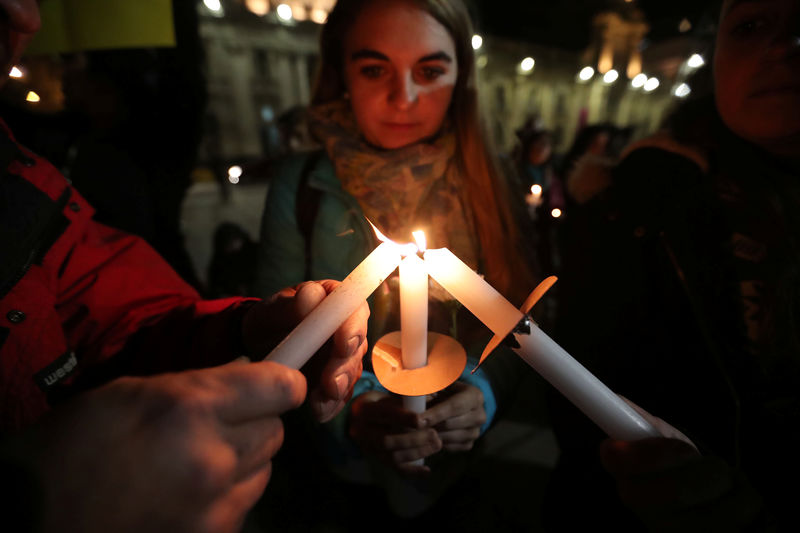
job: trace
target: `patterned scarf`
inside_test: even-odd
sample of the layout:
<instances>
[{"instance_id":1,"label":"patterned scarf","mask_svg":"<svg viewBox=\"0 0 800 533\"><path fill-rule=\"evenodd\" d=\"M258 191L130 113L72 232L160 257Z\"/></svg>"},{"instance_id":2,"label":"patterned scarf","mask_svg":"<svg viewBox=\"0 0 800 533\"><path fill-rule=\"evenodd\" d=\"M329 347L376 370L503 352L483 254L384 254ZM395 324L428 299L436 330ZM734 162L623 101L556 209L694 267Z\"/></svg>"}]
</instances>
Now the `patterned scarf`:
<instances>
[{"instance_id":1,"label":"patterned scarf","mask_svg":"<svg viewBox=\"0 0 800 533\"><path fill-rule=\"evenodd\" d=\"M340 100L313 107L310 111L310 128L312 133L323 145L334 164L336 175L345 191L355 198L366 216L383 233L396 242L411 242L413 230L424 229L430 248L447 247L472 268L477 268L479 256L470 206L463 192L454 159L456 141L453 132L447 129L429 142L422 142L395 150L383 150L369 144L361 137L348 101Z\"/></svg>"}]
</instances>

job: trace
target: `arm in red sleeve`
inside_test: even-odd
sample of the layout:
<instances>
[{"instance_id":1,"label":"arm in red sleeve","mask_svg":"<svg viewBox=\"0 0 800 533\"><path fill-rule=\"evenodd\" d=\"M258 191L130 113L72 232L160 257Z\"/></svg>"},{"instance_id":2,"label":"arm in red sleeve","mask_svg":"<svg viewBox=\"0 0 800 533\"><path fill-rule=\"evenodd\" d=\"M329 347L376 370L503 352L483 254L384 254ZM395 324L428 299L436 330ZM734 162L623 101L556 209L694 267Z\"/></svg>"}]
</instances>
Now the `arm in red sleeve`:
<instances>
[{"instance_id":1,"label":"arm in red sleeve","mask_svg":"<svg viewBox=\"0 0 800 533\"><path fill-rule=\"evenodd\" d=\"M228 361L243 353L241 337L241 317L256 299L234 298L204 301L194 289L182 280L160 256L143 240L88 220L83 232L61 267L57 308L62 318L69 343L89 367L113 357L115 372L142 374L209 366Z\"/></svg>"}]
</instances>

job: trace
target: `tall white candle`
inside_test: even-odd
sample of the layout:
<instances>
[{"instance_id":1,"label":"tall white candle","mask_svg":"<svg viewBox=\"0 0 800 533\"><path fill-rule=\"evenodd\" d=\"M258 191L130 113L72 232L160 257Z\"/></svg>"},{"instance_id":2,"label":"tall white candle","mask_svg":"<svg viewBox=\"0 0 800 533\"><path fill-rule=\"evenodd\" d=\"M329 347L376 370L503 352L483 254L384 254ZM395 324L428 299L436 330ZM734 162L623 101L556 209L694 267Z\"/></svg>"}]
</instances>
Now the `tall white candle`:
<instances>
[{"instance_id":1,"label":"tall white candle","mask_svg":"<svg viewBox=\"0 0 800 533\"><path fill-rule=\"evenodd\" d=\"M495 332L504 331L508 333L523 318L523 314L490 285L478 274L446 248L440 249L429 249L424 254L426 268L431 277L435 280L457 300L461 303L491 330Z\"/></svg>"},{"instance_id":2,"label":"tall white candle","mask_svg":"<svg viewBox=\"0 0 800 533\"><path fill-rule=\"evenodd\" d=\"M518 333L513 335L521 347L513 349L521 357L607 434L614 439L629 441L661 436L659 432L632 408L533 323L530 334Z\"/></svg>"},{"instance_id":3,"label":"tall white candle","mask_svg":"<svg viewBox=\"0 0 800 533\"><path fill-rule=\"evenodd\" d=\"M399 266L401 329L401 346L403 366L407 369L414 369L424 367L427 362L428 301L428 275L423 261L417 254L411 254L403 259Z\"/></svg>"},{"instance_id":4,"label":"tall white candle","mask_svg":"<svg viewBox=\"0 0 800 533\"><path fill-rule=\"evenodd\" d=\"M266 360L280 363L295 369L301 368L322 346L345 320L353 314L356 310L399 265L401 258L399 247L393 243L382 243L371 253L344 279L342 283L302 320L288 336L267 356Z\"/></svg>"},{"instance_id":5,"label":"tall white candle","mask_svg":"<svg viewBox=\"0 0 800 533\"><path fill-rule=\"evenodd\" d=\"M513 350L611 437L620 440L636 440L660 435L653 427L612 391L536 326L532 325L531 334L520 333L513 335L521 347ZM513 330L524 315L478 275L447 249L438 249L425 252L425 264L429 274L497 335L505 336Z\"/></svg>"},{"instance_id":6,"label":"tall white candle","mask_svg":"<svg viewBox=\"0 0 800 533\"><path fill-rule=\"evenodd\" d=\"M423 260L415 253L404 258L399 266L401 329L401 355L404 369L415 369L424 367L427 363L428 307L428 275ZM420 413L424 412L426 407L426 396L404 396L403 401L404 408L411 412ZM425 460L421 459L413 462L422 465Z\"/></svg>"}]
</instances>

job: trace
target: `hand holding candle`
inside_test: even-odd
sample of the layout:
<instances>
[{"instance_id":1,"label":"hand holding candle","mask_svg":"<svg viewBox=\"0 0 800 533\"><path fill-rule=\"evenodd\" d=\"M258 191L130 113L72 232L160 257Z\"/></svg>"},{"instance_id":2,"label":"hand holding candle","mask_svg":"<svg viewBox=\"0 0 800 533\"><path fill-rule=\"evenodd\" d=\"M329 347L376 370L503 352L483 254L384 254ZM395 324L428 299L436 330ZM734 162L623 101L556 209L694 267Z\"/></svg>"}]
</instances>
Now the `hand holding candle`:
<instances>
[{"instance_id":1,"label":"hand holding candle","mask_svg":"<svg viewBox=\"0 0 800 533\"><path fill-rule=\"evenodd\" d=\"M657 430L542 331L531 321L529 332L514 332L525 316L477 274L447 249L436 249L425 252L425 263L430 275L495 333L497 339L501 340L513 332L517 345L514 351L580 409L611 437L620 440L637 440L660 435Z\"/></svg>"},{"instance_id":2,"label":"hand holding candle","mask_svg":"<svg viewBox=\"0 0 800 533\"><path fill-rule=\"evenodd\" d=\"M266 360L280 363L295 369L301 368L322 346L334 333L339 326L350 316L399 265L401 257L396 244L391 243L382 243L356 267L334 291L330 294L267 356Z\"/></svg>"},{"instance_id":3,"label":"hand holding candle","mask_svg":"<svg viewBox=\"0 0 800 533\"><path fill-rule=\"evenodd\" d=\"M317 419L324 422L333 417L344 405L353 386L361 374L363 357L367 348L367 324L369 309L366 302L362 302L355 311L334 331L333 340L304 372L308 381L309 403ZM331 293L339 286L340 282L333 280L324 280L317 282L306 282L292 288L285 288L268 300L253 305L243 318L242 327L243 340L248 354L264 353L266 347L275 345L277 335L283 336L312 311Z\"/></svg>"}]
</instances>

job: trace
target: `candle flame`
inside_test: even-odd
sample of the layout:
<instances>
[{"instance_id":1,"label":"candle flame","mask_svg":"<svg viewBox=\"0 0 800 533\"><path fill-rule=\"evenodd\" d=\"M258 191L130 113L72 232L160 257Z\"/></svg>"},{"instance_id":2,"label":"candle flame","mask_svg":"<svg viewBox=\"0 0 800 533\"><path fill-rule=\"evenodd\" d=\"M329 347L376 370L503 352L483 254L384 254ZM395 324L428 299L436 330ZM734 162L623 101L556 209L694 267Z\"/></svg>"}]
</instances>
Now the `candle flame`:
<instances>
[{"instance_id":1,"label":"candle flame","mask_svg":"<svg viewBox=\"0 0 800 533\"><path fill-rule=\"evenodd\" d=\"M368 222L372 228L375 233L378 240L382 242L394 242L389 239L368 219L367 220Z\"/></svg>"},{"instance_id":2,"label":"candle flame","mask_svg":"<svg viewBox=\"0 0 800 533\"><path fill-rule=\"evenodd\" d=\"M427 248L426 238L425 234L423 230L419 230L411 232L416 242L417 247L420 252L425 252Z\"/></svg>"},{"instance_id":3,"label":"candle flame","mask_svg":"<svg viewBox=\"0 0 800 533\"><path fill-rule=\"evenodd\" d=\"M403 256L407 256L415 254L420 250L424 251L425 241L423 232L419 231L413 233L416 239L418 239L417 233L422 233L422 244L420 245L418 240L418 244L410 243L403 244L397 243L384 235L368 218L367 220L375 233L378 240L382 242L391 244L397 247L399 253Z\"/></svg>"}]
</instances>

